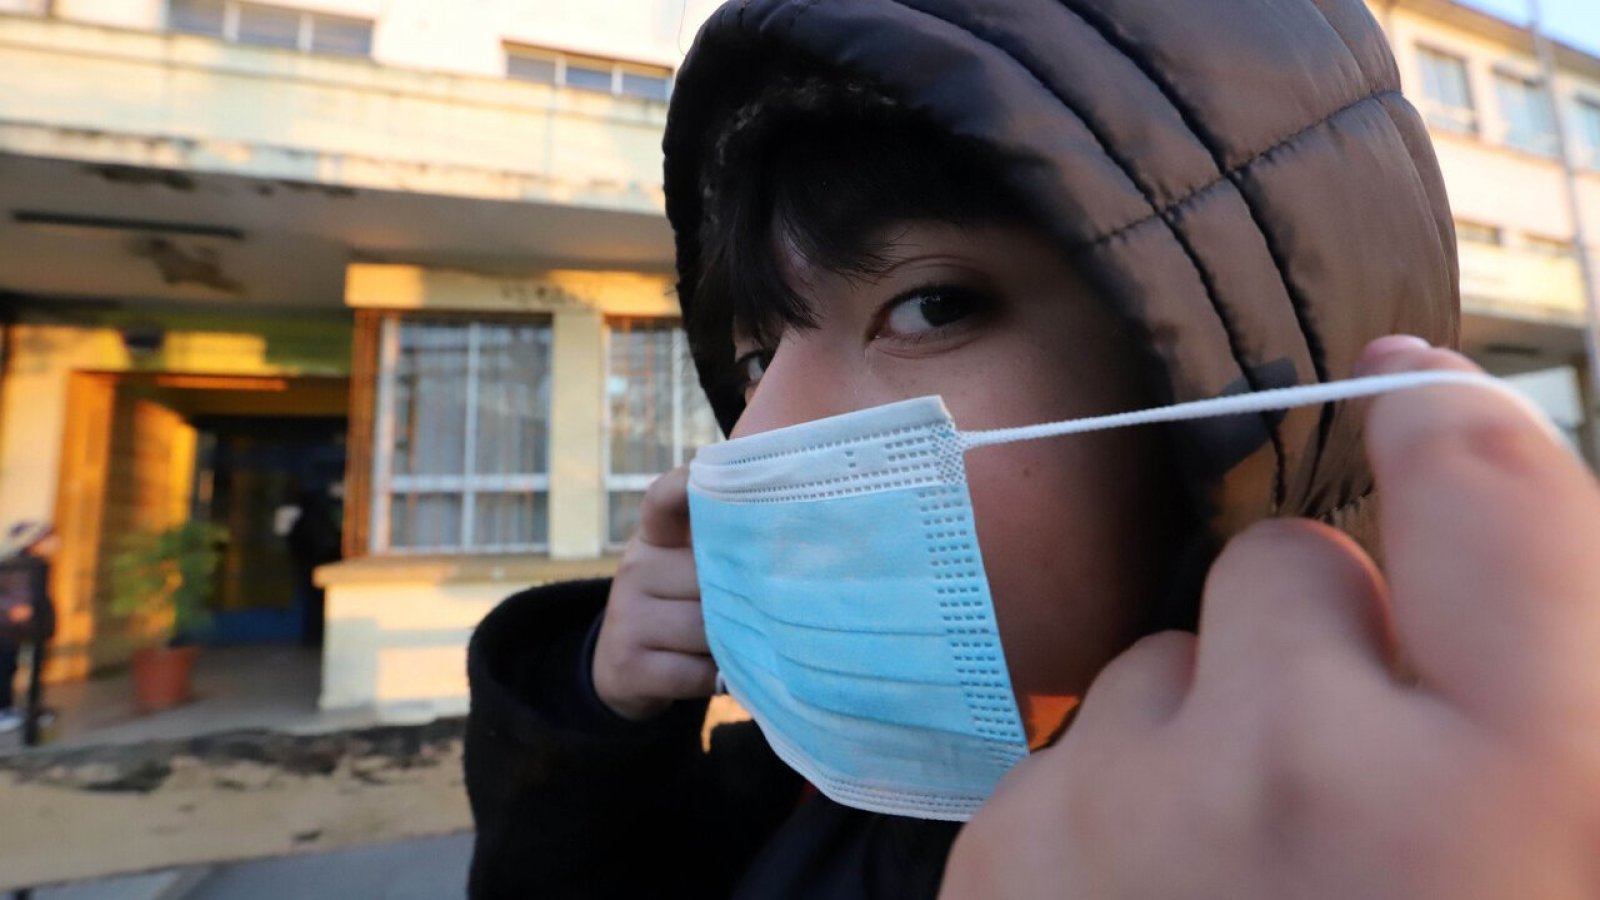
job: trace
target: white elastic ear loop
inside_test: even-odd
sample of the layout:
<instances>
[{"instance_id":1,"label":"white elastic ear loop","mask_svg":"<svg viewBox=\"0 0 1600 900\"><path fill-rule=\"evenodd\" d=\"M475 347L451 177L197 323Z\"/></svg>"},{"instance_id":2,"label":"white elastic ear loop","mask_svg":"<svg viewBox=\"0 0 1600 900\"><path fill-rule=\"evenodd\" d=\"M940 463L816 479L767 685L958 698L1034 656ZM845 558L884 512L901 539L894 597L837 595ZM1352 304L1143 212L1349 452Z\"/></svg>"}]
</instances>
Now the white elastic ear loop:
<instances>
[{"instance_id":1,"label":"white elastic ear loop","mask_svg":"<svg viewBox=\"0 0 1600 900\"><path fill-rule=\"evenodd\" d=\"M1151 409L1060 422L999 429L959 432L958 437L963 449L1055 436L1090 432L1122 427L1286 409L1370 396L1400 390L1443 384L1456 384L1488 389L1512 398L1555 438L1557 434L1546 416L1503 382L1486 374L1451 370L1430 370L1363 377L1338 381L1273 389L1244 394L1213 398Z\"/></svg>"}]
</instances>

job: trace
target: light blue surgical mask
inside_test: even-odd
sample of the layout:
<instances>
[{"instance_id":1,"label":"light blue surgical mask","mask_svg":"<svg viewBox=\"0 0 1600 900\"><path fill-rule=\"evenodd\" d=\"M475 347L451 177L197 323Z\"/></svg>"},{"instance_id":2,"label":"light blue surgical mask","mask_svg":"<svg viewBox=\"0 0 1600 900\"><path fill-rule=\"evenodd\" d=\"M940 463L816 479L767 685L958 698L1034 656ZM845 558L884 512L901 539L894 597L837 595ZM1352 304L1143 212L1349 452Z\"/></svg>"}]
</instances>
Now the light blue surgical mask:
<instances>
[{"instance_id":1,"label":"light blue surgical mask","mask_svg":"<svg viewBox=\"0 0 1600 900\"><path fill-rule=\"evenodd\" d=\"M1029 749L1000 641L966 481L964 453L982 446L1153 423L1285 409L1431 384L1463 383L1504 388L1484 375L1430 371L1280 389L1124 414L990 431L960 432L937 396L909 400L728 441L702 449L691 464L689 494L694 550L709 646L727 691L751 713L776 753L827 796L844 805L892 815L965 821Z\"/></svg>"}]
</instances>

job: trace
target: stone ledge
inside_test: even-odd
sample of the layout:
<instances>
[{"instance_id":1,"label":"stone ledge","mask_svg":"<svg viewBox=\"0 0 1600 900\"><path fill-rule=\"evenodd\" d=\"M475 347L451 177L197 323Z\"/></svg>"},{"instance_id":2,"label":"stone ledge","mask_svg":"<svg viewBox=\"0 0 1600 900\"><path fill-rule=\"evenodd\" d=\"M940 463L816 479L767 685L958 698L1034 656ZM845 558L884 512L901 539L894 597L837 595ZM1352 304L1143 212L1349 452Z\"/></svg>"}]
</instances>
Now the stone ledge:
<instances>
[{"instance_id":1,"label":"stone ledge","mask_svg":"<svg viewBox=\"0 0 1600 900\"><path fill-rule=\"evenodd\" d=\"M315 580L319 587L400 582L438 584L465 583L502 583L510 585L525 586L578 579L608 577L614 574L618 561L615 556L578 560L554 560L546 558L495 555L431 556L408 556L397 555L363 557L325 565L315 570Z\"/></svg>"}]
</instances>

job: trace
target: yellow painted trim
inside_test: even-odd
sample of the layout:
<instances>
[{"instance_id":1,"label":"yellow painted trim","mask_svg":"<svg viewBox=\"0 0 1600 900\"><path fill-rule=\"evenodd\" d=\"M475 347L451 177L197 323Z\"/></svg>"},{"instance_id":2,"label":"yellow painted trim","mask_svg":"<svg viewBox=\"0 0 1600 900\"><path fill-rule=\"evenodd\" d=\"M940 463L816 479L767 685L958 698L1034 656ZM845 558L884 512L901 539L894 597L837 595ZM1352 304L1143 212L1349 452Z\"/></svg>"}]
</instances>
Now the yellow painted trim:
<instances>
[{"instance_id":1,"label":"yellow painted trim","mask_svg":"<svg viewBox=\"0 0 1600 900\"><path fill-rule=\"evenodd\" d=\"M552 270L521 278L501 278L466 272L403 265L350 264L346 274L345 304L350 307L408 311L413 310L552 313L572 308L590 308L604 315L631 316L676 316L678 312L671 276L633 272Z\"/></svg>"}]
</instances>

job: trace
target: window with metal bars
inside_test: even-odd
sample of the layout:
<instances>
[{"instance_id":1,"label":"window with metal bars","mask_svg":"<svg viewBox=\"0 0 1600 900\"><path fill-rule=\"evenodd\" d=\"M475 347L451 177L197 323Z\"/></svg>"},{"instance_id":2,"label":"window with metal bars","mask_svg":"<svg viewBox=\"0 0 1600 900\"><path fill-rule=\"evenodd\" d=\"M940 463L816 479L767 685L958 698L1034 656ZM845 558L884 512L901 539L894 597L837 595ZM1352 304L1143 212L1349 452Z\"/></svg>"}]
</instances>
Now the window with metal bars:
<instances>
[{"instance_id":1,"label":"window with metal bars","mask_svg":"<svg viewBox=\"0 0 1600 900\"><path fill-rule=\"evenodd\" d=\"M1417 53L1422 85L1422 107L1429 125L1443 130L1466 134L1478 134L1478 117L1472 97L1467 62L1463 57L1425 46L1417 46Z\"/></svg>"},{"instance_id":2,"label":"window with metal bars","mask_svg":"<svg viewBox=\"0 0 1600 900\"><path fill-rule=\"evenodd\" d=\"M1496 92L1503 129L1503 139L1507 145L1528 152L1543 155L1557 154L1558 141L1553 108L1549 91L1540 81L1507 72L1497 72L1495 76Z\"/></svg>"},{"instance_id":3,"label":"window with metal bars","mask_svg":"<svg viewBox=\"0 0 1600 900\"><path fill-rule=\"evenodd\" d=\"M552 332L548 321L388 317L380 332L370 531L373 552L483 553L540 551L548 546Z\"/></svg>"},{"instance_id":4,"label":"window with metal bars","mask_svg":"<svg viewBox=\"0 0 1600 900\"><path fill-rule=\"evenodd\" d=\"M537 48L507 45L506 50L506 73L509 78L558 86L664 102L669 98L673 70L668 68L593 57L586 57Z\"/></svg>"},{"instance_id":5,"label":"window with metal bars","mask_svg":"<svg viewBox=\"0 0 1600 900\"><path fill-rule=\"evenodd\" d=\"M169 0L167 22L169 30L215 37L238 43L277 47L311 53L364 57L371 56L373 25L371 20L230 0Z\"/></svg>"},{"instance_id":6,"label":"window with metal bars","mask_svg":"<svg viewBox=\"0 0 1600 900\"><path fill-rule=\"evenodd\" d=\"M659 475L690 460L697 448L720 439L719 427L700 388L684 333L675 323L645 319L614 319L607 322L607 440L606 444L607 542L613 546L625 543L637 528L640 504L647 486Z\"/></svg>"}]
</instances>

